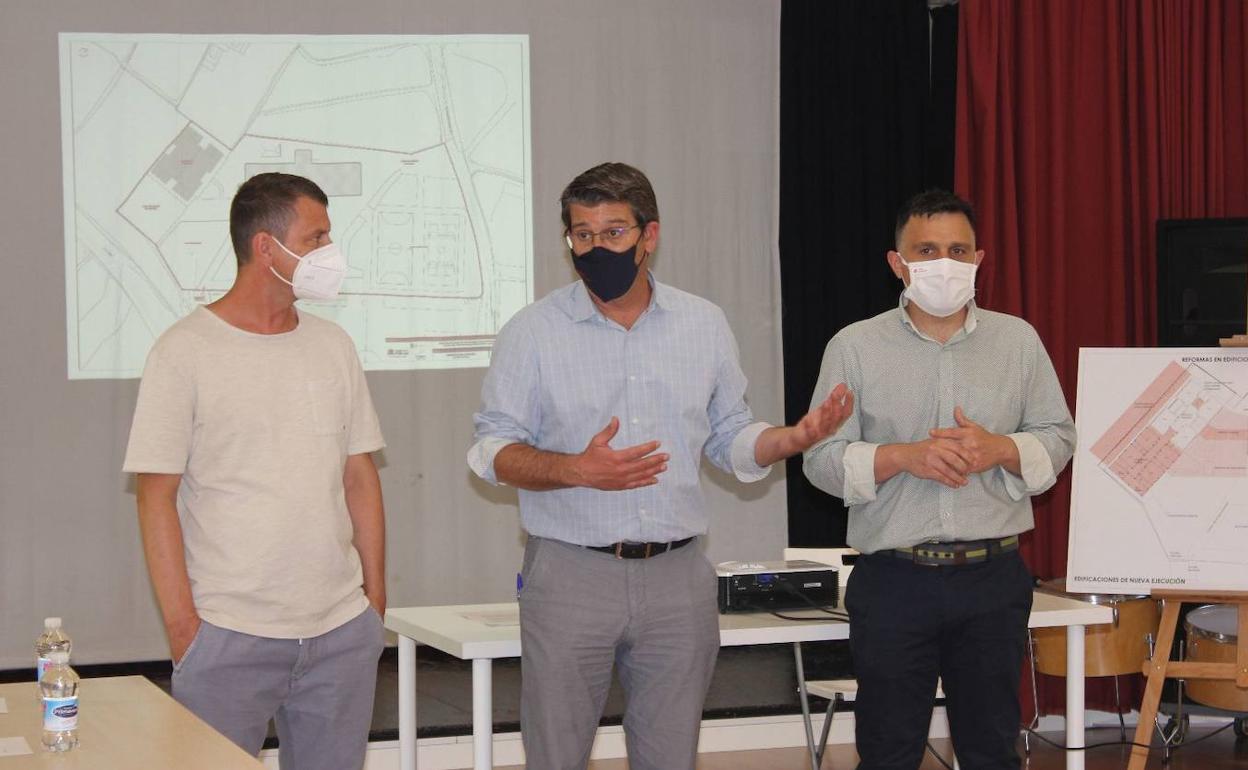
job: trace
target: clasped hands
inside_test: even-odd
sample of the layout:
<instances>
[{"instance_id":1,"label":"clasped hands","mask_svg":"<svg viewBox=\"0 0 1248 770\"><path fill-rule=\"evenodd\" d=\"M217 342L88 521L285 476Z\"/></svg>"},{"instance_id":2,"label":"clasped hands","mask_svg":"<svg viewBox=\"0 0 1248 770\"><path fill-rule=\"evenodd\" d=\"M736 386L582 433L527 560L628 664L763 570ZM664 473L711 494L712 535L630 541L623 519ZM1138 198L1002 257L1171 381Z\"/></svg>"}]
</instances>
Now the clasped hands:
<instances>
[{"instance_id":1,"label":"clasped hands","mask_svg":"<svg viewBox=\"0 0 1248 770\"><path fill-rule=\"evenodd\" d=\"M993 433L967 418L960 406L954 408L954 417L957 427L937 428L929 431L930 439L909 444L908 460L905 469L914 476L935 481L955 489L966 485L971 474L985 472L1003 463L1014 443L1006 436Z\"/></svg>"}]
</instances>

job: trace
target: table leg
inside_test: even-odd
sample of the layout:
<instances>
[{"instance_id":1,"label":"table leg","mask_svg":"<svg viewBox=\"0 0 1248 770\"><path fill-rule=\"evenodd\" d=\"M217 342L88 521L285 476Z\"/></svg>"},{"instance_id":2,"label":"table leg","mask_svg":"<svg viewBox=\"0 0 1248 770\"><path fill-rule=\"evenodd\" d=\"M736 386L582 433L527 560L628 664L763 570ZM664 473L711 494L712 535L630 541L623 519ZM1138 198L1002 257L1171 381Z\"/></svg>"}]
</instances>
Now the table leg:
<instances>
[{"instance_id":1,"label":"table leg","mask_svg":"<svg viewBox=\"0 0 1248 770\"><path fill-rule=\"evenodd\" d=\"M399 646L399 702L398 706L399 720L400 770L417 770L416 691L416 640L399 634L398 638Z\"/></svg>"},{"instance_id":2,"label":"table leg","mask_svg":"<svg viewBox=\"0 0 1248 770\"><path fill-rule=\"evenodd\" d=\"M488 770L493 767L492 750L492 663L490 658L473 659L473 753L475 770Z\"/></svg>"},{"instance_id":3,"label":"table leg","mask_svg":"<svg viewBox=\"0 0 1248 770\"><path fill-rule=\"evenodd\" d=\"M808 749L810 757L812 770L818 770L818 756L814 740L812 722L809 706L800 642L793 642L796 672L798 684L799 696L803 717Z\"/></svg>"},{"instance_id":4,"label":"table leg","mask_svg":"<svg viewBox=\"0 0 1248 770\"><path fill-rule=\"evenodd\" d=\"M1067 637L1066 708L1066 744L1069 749L1077 748L1082 749L1085 744L1085 625L1069 625L1066 632ZM1085 770L1085 752L1081 750L1075 751L1066 751L1066 770Z\"/></svg>"}]
</instances>

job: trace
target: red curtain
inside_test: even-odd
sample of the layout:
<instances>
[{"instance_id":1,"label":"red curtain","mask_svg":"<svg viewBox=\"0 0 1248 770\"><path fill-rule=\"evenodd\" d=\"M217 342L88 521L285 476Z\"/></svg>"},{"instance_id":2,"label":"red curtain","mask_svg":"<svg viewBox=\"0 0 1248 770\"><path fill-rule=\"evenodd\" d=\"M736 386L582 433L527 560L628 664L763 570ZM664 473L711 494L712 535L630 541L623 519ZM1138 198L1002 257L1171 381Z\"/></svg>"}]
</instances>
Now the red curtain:
<instances>
[{"instance_id":1,"label":"red curtain","mask_svg":"<svg viewBox=\"0 0 1248 770\"><path fill-rule=\"evenodd\" d=\"M1148 346L1156 341L1155 229L1157 219L1248 216L1248 5L1242 0L1041 0L962 0L959 17L955 188L977 206L979 245L988 252L981 269L979 299L984 307L1022 316L1038 328L1070 402L1074 403L1078 348L1085 346ZM1053 490L1036 501L1036 530L1024 540L1023 554L1036 576L1046 578L1065 575L1070 489L1068 471ZM1041 685L1041 712L1060 711L1064 700L1059 679ZM1089 705L1098 709L1112 706L1112 682L1089 683ZM1126 686L1138 706L1139 687Z\"/></svg>"}]
</instances>

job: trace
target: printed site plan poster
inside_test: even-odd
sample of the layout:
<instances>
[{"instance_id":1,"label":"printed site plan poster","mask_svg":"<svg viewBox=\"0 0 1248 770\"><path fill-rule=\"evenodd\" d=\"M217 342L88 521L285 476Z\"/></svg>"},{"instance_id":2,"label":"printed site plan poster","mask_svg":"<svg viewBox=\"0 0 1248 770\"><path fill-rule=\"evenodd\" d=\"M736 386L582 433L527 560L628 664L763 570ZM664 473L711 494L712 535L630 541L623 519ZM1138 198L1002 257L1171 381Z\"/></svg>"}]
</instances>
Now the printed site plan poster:
<instances>
[{"instance_id":1,"label":"printed site plan poster","mask_svg":"<svg viewBox=\"0 0 1248 770\"><path fill-rule=\"evenodd\" d=\"M1153 588L1196 590L1244 590L1248 583L1248 350L1231 348L1160 348L1152 349L1084 349L1080 351L1076 417L1079 439L1074 459L1067 586L1071 591L1124 594L1147 593Z\"/></svg>"},{"instance_id":2,"label":"printed site plan poster","mask_svg":"<svg viewBox=\"0 0 1248 770\"><path fill-rule=\"evenodd\" d=\"M503 323L533 298L528 36L340 36L67 34L59 36L65 221L68 373L71 379L139 377L149 348L158 335L197 305L216 300L234 281L235 259L228 236L229 201L240 184L257 173L277 171L303 175L318 183L330 198L331 237L342 246L350 266L339 300L300 304L301 308L336 321L352 335L366 369L416 369L487 366L494 337Z\"/></svg>"}]
</instances>

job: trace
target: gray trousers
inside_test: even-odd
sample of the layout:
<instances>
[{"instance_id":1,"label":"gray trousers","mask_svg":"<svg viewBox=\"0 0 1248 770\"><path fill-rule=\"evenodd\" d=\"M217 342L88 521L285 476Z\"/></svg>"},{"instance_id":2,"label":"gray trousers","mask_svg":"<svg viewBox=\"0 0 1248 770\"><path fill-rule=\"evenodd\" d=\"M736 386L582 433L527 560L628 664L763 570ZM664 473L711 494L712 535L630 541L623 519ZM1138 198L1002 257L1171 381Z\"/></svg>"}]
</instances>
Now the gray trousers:
<instances>
[{"instance_id":1,"label":"gray trousers","mask_svg":"<svg viewBox=\"0 0 1248 770\"><path fill-rule=\"evenodd\" d=\"M522 649L521 729L528 767L538 770L580 770L586 766L615 666L627 698L623 722L630 770L677 770L694 768L703 704L720 647L715 572L696 543L649 559L625 560L558 541L530 536L526 545L520 606Z\"/></svg>"},{"instance_id":2,"label":"gray trousers","mask_svg":"<svg viewBox=\"0 0 1248 770\"><path fill-rule=\"evenodd\" d=\"M271 717L275 720L279 741L279 762L282 770L355 770L363 767L372 714L378 661L383 645L382 620L371 607L352 620L320 636L301 640L258 637L229 630L204 622L182 659L175 664L172 682L173 697L252 756L260 753Z\"/></svg>"}]
</instances>

